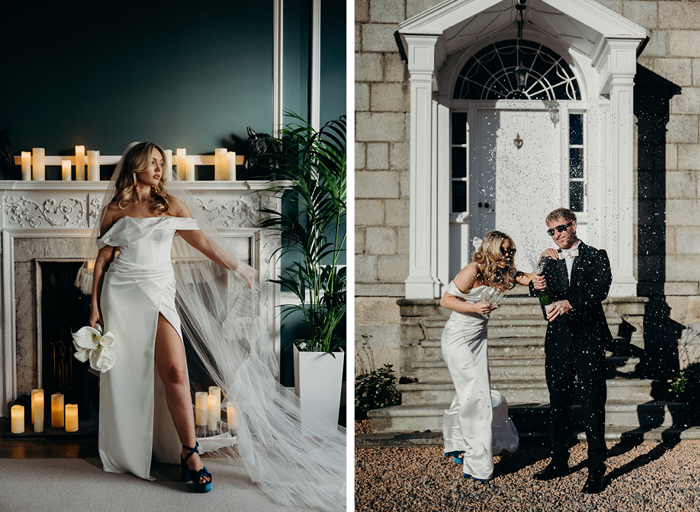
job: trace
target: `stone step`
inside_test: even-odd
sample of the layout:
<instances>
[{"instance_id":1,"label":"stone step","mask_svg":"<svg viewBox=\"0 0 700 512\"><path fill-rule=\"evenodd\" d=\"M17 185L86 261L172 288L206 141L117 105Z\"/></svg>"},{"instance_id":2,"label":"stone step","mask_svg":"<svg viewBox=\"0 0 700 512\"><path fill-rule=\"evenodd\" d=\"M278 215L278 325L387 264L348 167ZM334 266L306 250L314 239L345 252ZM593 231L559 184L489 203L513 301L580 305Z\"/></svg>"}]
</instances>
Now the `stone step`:
<instances>
[{"instance_id":1,"label":"stone step","mask_svg":"<svg viewBox=\"0 0 700 512\"><path fill-rule=\"evenodd\" d=\"M530 357L542 357L544 354L544 338L497 338L488 340L489 358ZM442 360L441 345L440 340L425 340L420 343L420 347L419 360L429 361L430 360Z\"/></svg>"},{"instance_id":2,"label":"stone step","mask_svg":"<svg viewBox=\"0 0 700 512\"><path fill-rule=\"evenodd\" d=\"M493 314L490 319L488 326L488 332L489 340L500 338L544 338L546 333L547 321L540 315L515 315L501 316ZM431 340L440 340L447 318L443 317L425 317L422 322L425 330L426 339ZM622 319L618 317L607 317L607 323L613 333L617 333L618 327L622 323Z\"/></svg>"},{"instance_id":3,"label":"stone step","mask_svg":"<svg viewBox=\"0 0 700 512\"><path fill-rule=\"evenodd\" d=\"M533 379L545 380L545 360L543 356L534 358L509 358L505 359L495 358L489 358L489 367L492 380L515 380L519 381ZM437 361L419 361L412 363L413 373L420 382L450 382L451 378L445 362L440 360ZM635 357L620 356L606 358L606 375L610 377L620 374L632 374L640 360Z\"/></svg>"},{"instance_id":4,"label":"stone step","mask_svg":"<svg viewBox=\"0 0 700 512\"><path fill-rule=\"evenodd\" d=\"M455 393L453 382L421 382L397 385L397 389L402 393L402 405L416 405L434 403L450 403ZM505 381L492 379L491 388L500 391L505 397L510 405L514 405L526 403L547 403L549 399L549 394L545 380ZM613 401L645 402L653 400L651 393L653 380L630 379L617 377L607 380L607 399Z\"/></svg>"},{"instance_id":5,"label":"stone step","mask_svg":"<svg viewBox=\"0 0 700 512\"><path fill-rule=\"evenodd\" d=\"M698 412L687 404L656 401L644 403L608 401L605 407L606 414L605 423L606 427L656 428L661 427L687 427L698 424ZM371 419L375 432L408 432L423 431L440 432L442 428L442 414L449 407L449 403L434 403L427 405L402 405L371 411L367 414ZM539 404L515 405L509 407L509 415L520 432L545 432L549 430L549 404ZM582 413L580 405L574 405L575 422L581 423Z\"/></svg>"}]
</instances>

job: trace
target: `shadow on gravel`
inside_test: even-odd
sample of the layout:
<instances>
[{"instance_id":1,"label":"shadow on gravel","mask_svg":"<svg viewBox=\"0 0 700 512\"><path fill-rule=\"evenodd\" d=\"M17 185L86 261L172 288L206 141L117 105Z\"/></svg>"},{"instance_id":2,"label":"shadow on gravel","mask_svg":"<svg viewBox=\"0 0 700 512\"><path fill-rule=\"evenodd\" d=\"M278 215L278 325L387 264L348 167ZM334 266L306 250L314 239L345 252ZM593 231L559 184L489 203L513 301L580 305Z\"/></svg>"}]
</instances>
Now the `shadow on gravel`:
<instances>
[{"instance_id":1,"label":"shadow on gravel","mask_svg":"<svg viewBox=\"0 0 700 512\"><path fill-rule=\"evenodd\" d=\"M549 449L547 445L542 445L538 444L530 445L523 447L522 446L513 454L509 454L502 456L500 461L494 467L494 478L511 474L516 473L525 468L550 457Z\"/></svg>"},{"instance_id":2,"label":"shadow on gravel","mask_svg":"<svg viewBox=\"0 0 700 512\"><path fill-rule=\"evenodd\" d=\"M680 441L680 435L673 435L661 442L648 452L640 455L631 461L624 465L611 471L605 478L605 484L608 485L614 480L646 465L653 461L660 459L665 453L673 449ZM623 440L608 451L608 457L614 457L625 453L642 444L643 439Z\"/></svg>"}]
</instances>

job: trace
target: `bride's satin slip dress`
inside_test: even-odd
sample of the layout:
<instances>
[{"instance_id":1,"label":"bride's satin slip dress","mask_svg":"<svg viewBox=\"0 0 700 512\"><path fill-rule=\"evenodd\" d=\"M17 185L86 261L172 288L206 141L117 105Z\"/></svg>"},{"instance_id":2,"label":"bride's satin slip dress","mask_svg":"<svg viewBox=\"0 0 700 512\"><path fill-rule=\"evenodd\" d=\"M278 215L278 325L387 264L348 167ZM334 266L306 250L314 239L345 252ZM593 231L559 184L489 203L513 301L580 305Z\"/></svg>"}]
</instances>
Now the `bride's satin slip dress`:
<instances>
[{"instance_id":1,"label":"bride's satin slip dress","mask_svg":"<svg viewBox=\"0 0 700 512\"><path fill-rule=\"evenodd\" d=\"M518 448L519 440L516 428L508 416L508 407L505 399L501 393L490 388L490 379L487 342L488 334L487 327L488 319L477 313L452 312L444 328L441 339L441 349L456 391L452 404L443 414L443 434L446 454L452 452L464 452L463 463L463 473L477 479L490 480L494 469L493 455L505 451L512 453ZM464 294L453 282L449 282L446 292L470 303L480 302L482 292L489 289L486 285L473 288Z\"/></svg>"},{"instance_id":2,"label":"bride's satin slip dress","mask_svg":"<svg viewBox=\"0 0 700 512\"><path fill-rule=\"evenodd\" d=\"M100 302L105 331L111 331L116 338L112 349L116 356L113 368L101 375L100 384L99 427L98 448L105 472L130 473L144 479L149 479L152 456L158 462L178 463L181 451L179 439L165 400L164 386L154 367L155 340L159 313L173 326L182 340L180 321L175 305L175 279L171 262L171 245L177 230L199 230L194 218L166 217L141 218L121 217L98 241L98 247L112 246L119 248L119 253L105 272Z\"/></svg>"}]
</instances>

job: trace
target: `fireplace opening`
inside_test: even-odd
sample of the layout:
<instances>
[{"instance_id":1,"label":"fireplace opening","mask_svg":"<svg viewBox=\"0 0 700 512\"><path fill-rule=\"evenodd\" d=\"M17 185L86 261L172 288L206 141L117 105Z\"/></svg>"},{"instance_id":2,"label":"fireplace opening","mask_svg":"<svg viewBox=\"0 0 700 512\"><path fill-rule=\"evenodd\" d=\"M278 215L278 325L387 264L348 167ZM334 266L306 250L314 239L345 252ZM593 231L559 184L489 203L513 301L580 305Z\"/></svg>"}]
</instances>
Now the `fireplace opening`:
<instances>
[{"instance_id":1,"label":"fireplace opening","mask_svg":"<svg viewBox=\"0 0 700 512\"><path fill-rule=\"evenodd\" d=\"M80 430L86 435L97 435L97 428L99 400L99 377L90 371L90 366L75 359L75 350L71 334L87 324L90 312L90 296L83 295L74 285L75 277L83 261L50 261L38 261L37 272L37 283L40 287L39 293L40 303L38 330L38 358L41 363L41 386L47 398L56 393L63 393L65 403L77 404L80 421Z\"/></svg>"}]
</instances>

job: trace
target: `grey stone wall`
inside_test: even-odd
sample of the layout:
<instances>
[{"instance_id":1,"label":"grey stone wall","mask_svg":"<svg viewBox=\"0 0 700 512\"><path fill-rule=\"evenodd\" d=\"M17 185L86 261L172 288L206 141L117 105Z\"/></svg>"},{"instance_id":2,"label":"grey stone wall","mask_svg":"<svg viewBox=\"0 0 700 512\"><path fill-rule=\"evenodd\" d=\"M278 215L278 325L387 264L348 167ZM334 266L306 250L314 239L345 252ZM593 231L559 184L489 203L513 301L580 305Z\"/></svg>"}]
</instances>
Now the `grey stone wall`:
<instances>
[{"instance_id":1,"label":"grey stone wall","mask_svg":"<svg viewBox=\"0 0 700 512\"><path fill-rule=\"evenodd\" d=\"M436 0L356 0L355 56L356 76L356 299L356 348L358 372L388 364L399 367L400 317L396 299L404 296L404 281L408 275L409 231L409 133L410 92L406 65L400 58L394 36L400 22L440 3ZM700 1L597 0L603 5L648 29L651 38L638 61L648 87L654 88L658 79L669 92L664 111L649 113L655 120L654 140L635 150L635 175L639 192L634 208L640 249L638 256L640 292L657 294L670 308L670 319L683 324L700 321L700 110ZM637 161L643 164L637 173Z\"/></svg>"}]
</instances>

